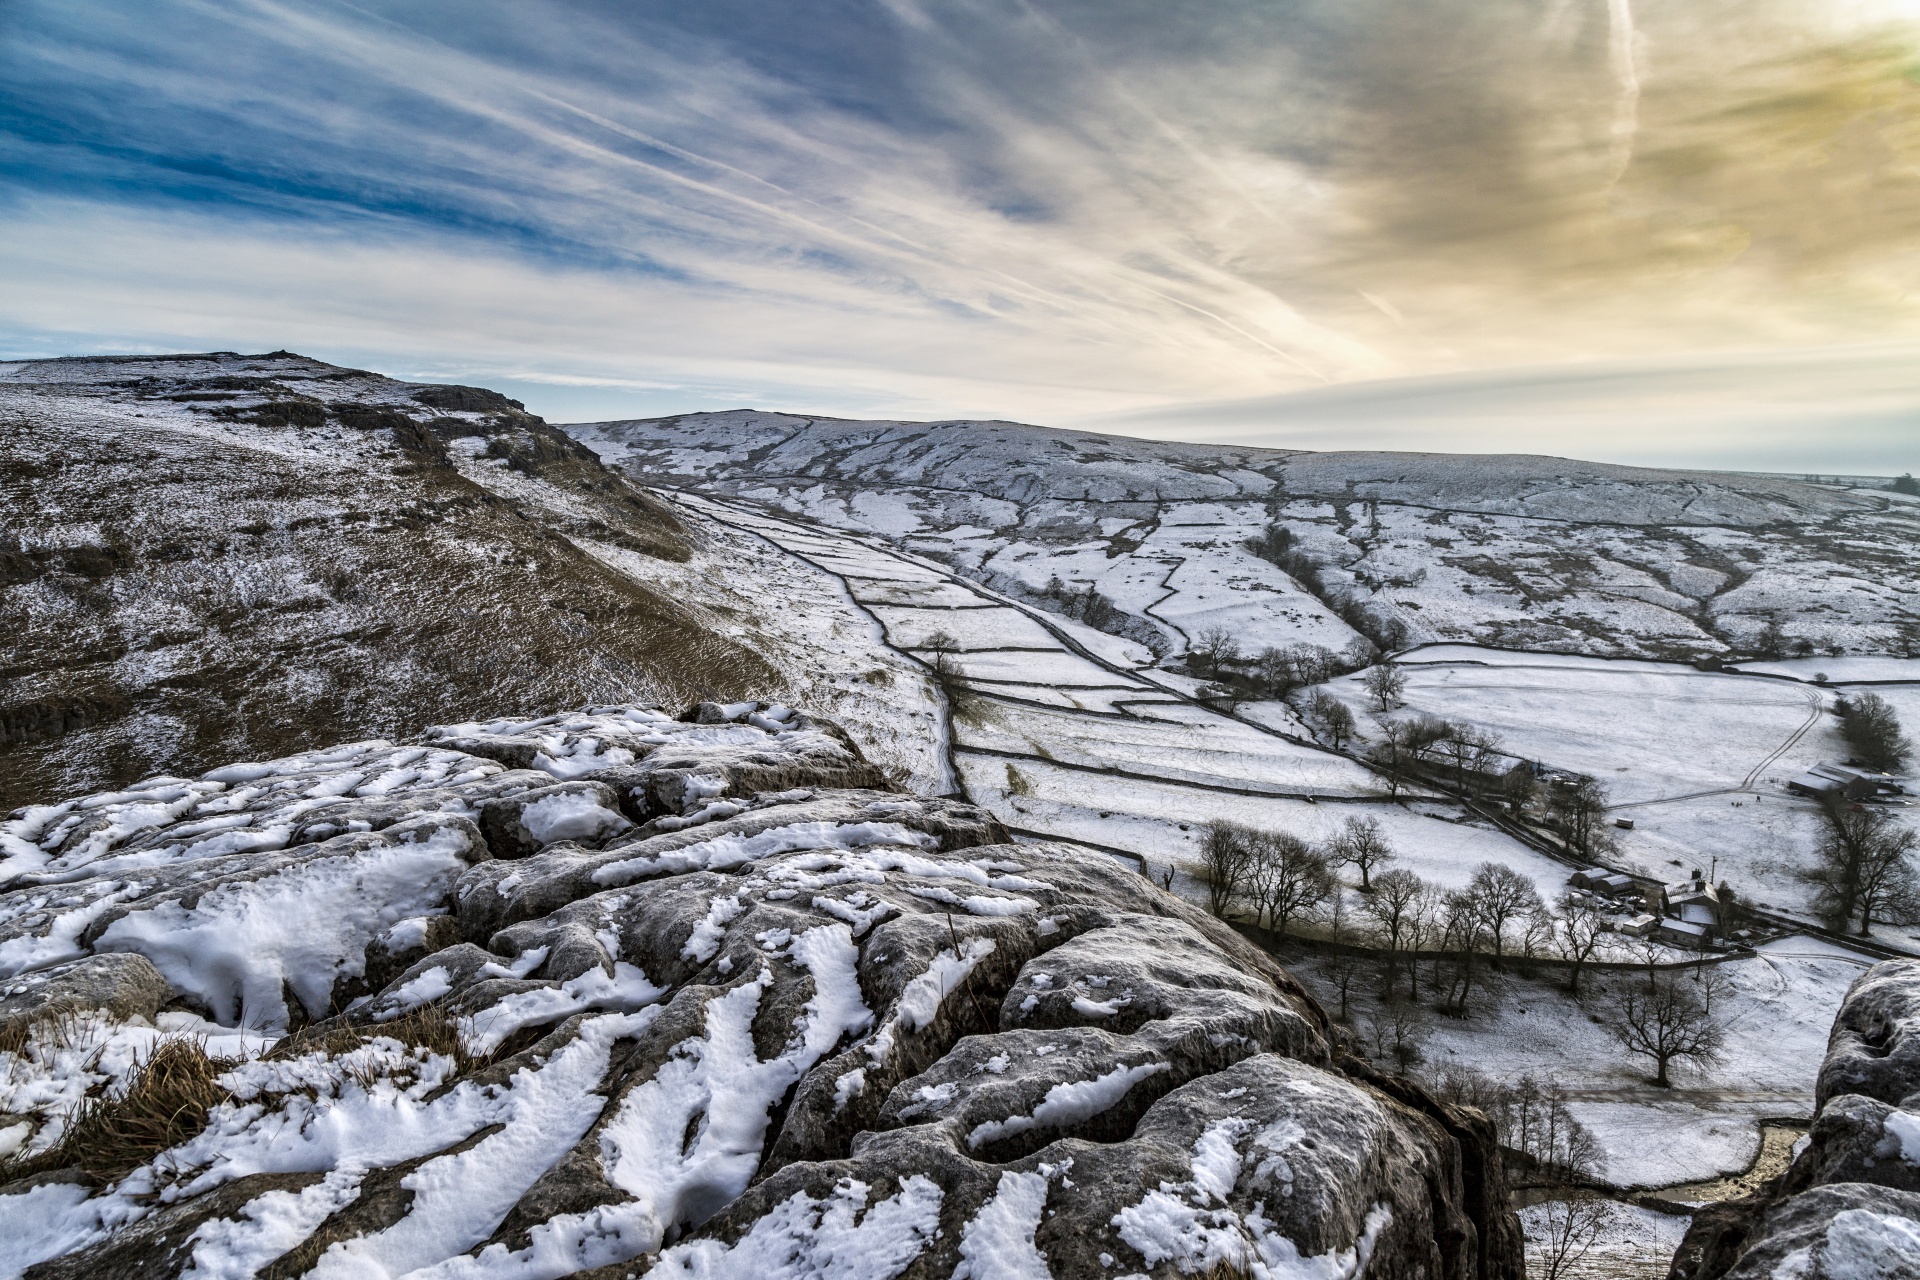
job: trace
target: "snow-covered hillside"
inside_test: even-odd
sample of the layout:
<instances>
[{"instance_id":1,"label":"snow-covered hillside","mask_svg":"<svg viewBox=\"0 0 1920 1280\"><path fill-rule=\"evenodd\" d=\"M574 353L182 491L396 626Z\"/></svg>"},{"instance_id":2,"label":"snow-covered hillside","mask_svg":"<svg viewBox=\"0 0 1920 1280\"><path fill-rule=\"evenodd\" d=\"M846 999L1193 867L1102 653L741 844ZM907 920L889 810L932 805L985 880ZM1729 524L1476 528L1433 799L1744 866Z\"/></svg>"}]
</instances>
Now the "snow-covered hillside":
<instances>
[{"instance_id":1,"label":"snow-covered hillside","mask_svg":"<svg viewBox=\"0 0 1920 1280\"><path fill-rule=\"evenodd\" d=\"M1730 1058L1680 1091L1654 1088L1542 959L1572 906L1531 907L1509 938L1530 962L1484 975L1474 1008L1418 1030L1428 1069L1549 1078L1598 1139L1594 1172L1624 1187L1732 1174L1761 1146L1760 1122L1808 1115L1828 1015L1867 956L1814 938L1806 869L1824 819L1784 781L1842 756L1834 698L1859 684L1920 728L1920 504L1881 492L1529 458L1287 453L1142 442L998 423L855 423L741 412L555 429L488 390L405 383L279 353L0 365L0 613L17 639L0 705L4 797L33 803L0 826L1 1086L0 1158L41 1179L136 1082L157 1047L199 1037L217 1064L183 1062L212 1125L161 1160L10 1188L0 1201L54 1277L165 1259L160 1274L623 1275L651 1257L660 1275L807 1274L824 1246L878 1275L1036 1275L1201 1272L1232 1256L1266 1275L1347 1274L1363 1245L1401 1239L1403 1200L1430 1238L1426 1192L1360 1175L1332 1230L1287 1226L1253 1186L1292 1066L1242 1081L1241 1048L1327 1069L1420 1004L1344 972L1338 1033L1261 950L1195 909L1207 824L1224 819L1321 846L1359 821L1421 880L1430 923L1491 862L1552 905L1589 860L1670 882L1697 866L1730 889L1757 946L1714 969ZM1421 716L1498 738L1474 801L1434 766L1398 773L1369 752ZM1599 781L1601 839L1577 860L1550 835L1546 791L1507 795L1515 760ZM1635 967L1694 955L1607 930L1587 962ZM1333 982L1341 949L1265 937L1309 981ZM1418 1164L1434 1155L1391 1108L1371 1140ZM1196 652L1224 642L1246 654L1301 645L1281 676ZM1384 710L1362 669L1388 648L1406 681ZM1194 1040L1187 1022L1245 1017L1244 1044ZM1189 973L1258 1007L1194 1005ZM1920 931L1877 925L1879 945L1920 951ZM1174 958L1178 981L1134 955L1143 940ZM1352 884L1321 906L1366 914ZM701 698L690 720L643 708ZM491 1198L454 1193L488 1171Z\"/></svg>"},{"instance_id":2,"label":"snow-covered hillside","mask_svg":"<svg viewBox=\"0 0 1920 1280\"><path fill-rule=\"evenodd\" d=\"M1355 640L1349 622L1389 645L1449 640L1561 652L1684 659L1773 647L1866 653L1920 653L1920 570L1911 551L1920 535L1920 502L1894 495L1727 474L1662 471L1526 456L1297 452L1161 443L996 422L860 422L743 411L569 426L568 432L641 482L737 496L846 529L874 532L1004 590L1044 591L1056 577L1070 593L1093 587L1125 615L1124 632L1174 654L1207 627L1230 627L1247 649L1304 641L1339 650ZM1244 544L1284 528L1288 554L1262 559Z\"/></svg>"},{"instance_id":3,"label":"snow-covered hillside","mask_svg":"<svg viewBox=\"0 0 1920 1280\"><path fill-rule=\"evenodd\" d=\"M878 643L831 578L757 543L736 545L621 478L555 430L491 390L403 382L282 353L37 361L0 366L0 623L7 632L0 723L0 808L170 771L200 771L228 758L277 754L315 740L402 734L506 704L556 709L632 697L798 696L849 721L876 759L930 786L941 778L933 703L918 667Z\"/></svg>"}]
</instances>

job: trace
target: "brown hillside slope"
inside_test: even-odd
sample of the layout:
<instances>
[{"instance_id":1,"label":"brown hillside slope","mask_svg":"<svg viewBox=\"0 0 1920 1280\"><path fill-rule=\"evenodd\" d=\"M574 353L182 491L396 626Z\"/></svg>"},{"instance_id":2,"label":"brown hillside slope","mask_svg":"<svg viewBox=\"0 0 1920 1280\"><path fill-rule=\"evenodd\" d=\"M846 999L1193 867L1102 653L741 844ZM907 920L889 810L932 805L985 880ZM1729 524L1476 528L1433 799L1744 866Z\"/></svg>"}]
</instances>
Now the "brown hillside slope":
<instances>
[{"instance_id":1,"label":"brown hillside slope","mask_svg":"<svg viewBox=\"0 0 1920 1280\"><path fill-rule=\"evenodd\" d=\"M747 696L779 687L774 667L703 607L686 603L630 566L659 565L667 583L703 543L668 507L509 399L477 388L414 385L291 355L78 358L0 365L0 709L0 807L126 782L156 771L194 772L225 758L278 755L315 739L398 735L502 705L558 709L597 700ZM622 573L582 544L632 551Z\"/></svg>"}]
</instances>

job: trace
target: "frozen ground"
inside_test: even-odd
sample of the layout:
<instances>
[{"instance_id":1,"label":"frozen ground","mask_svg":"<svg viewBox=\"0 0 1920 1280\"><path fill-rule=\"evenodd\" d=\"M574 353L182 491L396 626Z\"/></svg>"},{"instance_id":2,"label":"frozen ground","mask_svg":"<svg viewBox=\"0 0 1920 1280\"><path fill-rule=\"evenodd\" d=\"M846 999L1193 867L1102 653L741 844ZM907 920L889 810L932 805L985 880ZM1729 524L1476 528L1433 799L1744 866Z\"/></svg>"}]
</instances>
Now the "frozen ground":
<instances>
[{"instance_id":1,"label":"frozen ground","mask_svg":"<svg viewBox=\"0 0 1920 1280\"><path fill-rule=\"evenodd\" d=\"M1606 1201L1604 1207L1605 1216L1591 1250L1562 1273L1569 1280L1665 1280L1675 1254L1691 1220L1687 1217L1665 1214L1615 1201ZM1523 1209L1520 1216L1528 1239L1530 1267L1538 1266L1537 1253L1541 1249L1549 1209L1544 1204Z\"/></svg>"},{"instance_id":2,"label":"frozen ground","mask_svg":"<svg viewBox=\"0 0 1920 1280\"><path fill-rule=\"evenodd\" d=\"M272 756L315 741L406 734L499 705L563 708L640 697L785 697L844 718L875 759L936 792L945 782L937 706L919 665L887 645L833 575L669 506L506 398L481 388L415 384L278 353L15 362L0 370L0 624L8 636L8 675L0 706L0 807L132 781L157 771L194 772L238 756Z\"/></svg>"},{"instance_id":3,"label":"frozen ground","mask_svg":"<svg viewBox=\"0 0 1920 1280\"><path fill-rule=\"evenodd\" d=\"M1160 672L1140 671L1097 653L1052 614L1008 599L939 566L855 535L814 528L731 502L682 496L684 505L841 573L847 592L881 627L889 643L927 660L926 637L944 630L962 647L953 658L962 677L950 690L951 758L966 795L1018 829L1134 852L1159 864L1189 859L1206 822L1223 817L1321 840L1345 818L1366 812L1380 818L1407 866L1448 887L1463 884L1481 861L1505 862L1533 878L1545 898L1557 896L1570 870L1489 827L1468 822L1455 805L1437 799L1410 806L1389 801L1378 778L1354 762L1314 746L1285 707L1272 703L1264 715L1227 716L1184 699L1182 684ZM909 595L938 603L908 608L897 603Z\"/></svg>"}]
</instances>

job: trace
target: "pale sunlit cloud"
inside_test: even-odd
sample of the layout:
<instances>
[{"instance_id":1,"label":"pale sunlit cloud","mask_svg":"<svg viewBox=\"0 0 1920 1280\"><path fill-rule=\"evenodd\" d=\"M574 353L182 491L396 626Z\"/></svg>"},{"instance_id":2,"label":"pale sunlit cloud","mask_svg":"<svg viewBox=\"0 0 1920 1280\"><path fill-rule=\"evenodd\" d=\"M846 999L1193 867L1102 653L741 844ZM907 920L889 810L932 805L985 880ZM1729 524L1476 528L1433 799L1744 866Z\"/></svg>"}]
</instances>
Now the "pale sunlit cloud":
<instances>
[{"instance_id":1,"label":"pale sunlit cloud","mask_svg":"<svg viewBox=\"0 0 1920 1280\"><path fill-rule=\"evenodd\" d=\"M1200 436L1232 426L1322 448L1372 438L1438 449L1528 438L1531 451L1730 461L1786 458L1776 436L1825 427L1837 452L1897 464L1906 445L1889 425L1920 405L1910 386L1864 394L1829 376L1834 352L1920 342L1920 23L1912 5L1769 0L1364 0L1168 5L977 0L669 6L592 3L292 5L266 0L173 0L160 6L15 4L0 41L0 356L188 346L296 350L404 373L500 383L558 419L752 404L858 416L992 416ZM1568 365L1637 370L1638 400L1585 398ZM1466 386L1506 388L1500 412L1458 412ZM1656 420L1698 429L1686 449L1632 424Z\"/></svg>"}]
</instances>

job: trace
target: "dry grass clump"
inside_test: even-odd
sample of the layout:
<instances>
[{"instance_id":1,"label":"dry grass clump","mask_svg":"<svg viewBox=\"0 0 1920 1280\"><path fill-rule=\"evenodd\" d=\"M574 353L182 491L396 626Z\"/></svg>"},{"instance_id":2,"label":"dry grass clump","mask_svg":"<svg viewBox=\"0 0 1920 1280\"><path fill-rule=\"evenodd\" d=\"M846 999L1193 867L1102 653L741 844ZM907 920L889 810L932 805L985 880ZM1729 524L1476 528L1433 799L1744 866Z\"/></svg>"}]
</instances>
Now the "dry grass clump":
<instances>
[{"instance_id":1,"label":"dry grass clump","mask_svg":"<svg viewBox=\"0 0 1920 1280\"><path fill-rule=\"evenodd\" d=\"M206 1128L211 1110L232 1096L215 1079L236 1064L232 1060L209 1057L203 1042L189 1037L162 1041L135 1073L124 1096L91 1098L76 1110L58 1147L69 1158L61 1163L77 1165L91 1177L108 1183L169 1149L193 1138Z\"/></svg>"},{"instance_id":2,"label":"dry grass clump","mask_svg":"<svg viewBox=\"0 0 1920 1280\"><path fill-rule=\"evenodd\" d=\"M72 1114L59 1141L41 1153L0 1166L0 1182L59 1169L78 1167L89 1180L101 1185L112 1183L166 1150L192 1139L205 1129L212 1109L232 1096L215 1081L235 1064L231 1060L211 1058L200 1040L181 1038L161 1042L135 1071L123 1096L100 1095L86 1099Z\"/></svg>"},{"instance_id":3,"label":"dry grass clump","mask_svg":"<svg viewBox=\"0 0 1920 1280\"><path fill-rule=\"evenodd\" d=\"M363 1025L340 1023L310 1027L280 1039L264 1056L267 1060L287 1060L316 1052L338 1057L380 1038L396 1040L405 1045L453 1059L455 1078L485 1063L468 1052L454 1019L438 1004L426 1004L417 1007L388 1022Z\"/></svg>"},{"instance_id":4,"label":"dry grass clump","mask_svg":"<svg viewBox=\"0 0 1920 1280\"><path fill-rule=\"evenodd\" d=\"M239 1065L238 1061L210 1056L202 1039L183 1037L161 1041L133 1073L123 1094L100 1093L86 1099L70 1116L59 1140L42 1152L0 1160L0 1183L76 1166L96 1185L109 1185L169 1149L191 1140L204 1130L215 1107L233 1099L217 1078ZM315 1052L337 1057L382 1037L453 1059L455 1078L485 1063L468 1053L453 1020L440 1007L424 1006L387 1023L364 1027L343 1024L306 1029L281 1039L264 1057L284 1061ZM0 1052L20 1053L34 1040L53 1042L56 1048L72 1043L77 1016L70 1010L53 1009L0 1027Z\"/></svg>"}]
</instances>

